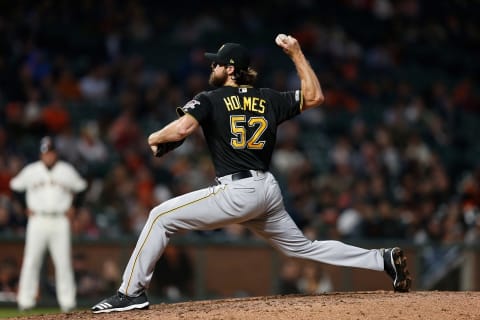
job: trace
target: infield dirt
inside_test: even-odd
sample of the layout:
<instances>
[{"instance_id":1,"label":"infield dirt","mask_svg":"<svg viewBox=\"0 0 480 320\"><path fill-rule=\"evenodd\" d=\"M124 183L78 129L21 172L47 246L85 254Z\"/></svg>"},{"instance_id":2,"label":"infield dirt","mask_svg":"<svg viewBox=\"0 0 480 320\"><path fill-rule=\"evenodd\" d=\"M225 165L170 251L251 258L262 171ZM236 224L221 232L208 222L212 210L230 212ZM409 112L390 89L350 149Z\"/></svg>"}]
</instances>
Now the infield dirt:
<instances>
[{"instance_id":1,"label":"infield dirt","mask_svg":"<svg viewBox=\"0 0 480 320\"><path fill-rule=\"evenodd\" d=\"M480 320L480 292L459 292L419 291L407 293L397 293L385 291L371 291L367 292L351 292L331 293L316 295L292 295L197 301L167 304L159 304L150 306L149 310L140 310L117 313L93 314L89 311L79 311L62 314L19 317L9 319L34 320L46 319L53 320L88 320L92 319L105 320L135 320L158 319L164 320L185 319L239 320L282 319L294 320L299 319L324 319L335 320L382 319L409 320L413 319L438 320L448 319L455 320L471 319Z\"/></svg>"}]
</instances>

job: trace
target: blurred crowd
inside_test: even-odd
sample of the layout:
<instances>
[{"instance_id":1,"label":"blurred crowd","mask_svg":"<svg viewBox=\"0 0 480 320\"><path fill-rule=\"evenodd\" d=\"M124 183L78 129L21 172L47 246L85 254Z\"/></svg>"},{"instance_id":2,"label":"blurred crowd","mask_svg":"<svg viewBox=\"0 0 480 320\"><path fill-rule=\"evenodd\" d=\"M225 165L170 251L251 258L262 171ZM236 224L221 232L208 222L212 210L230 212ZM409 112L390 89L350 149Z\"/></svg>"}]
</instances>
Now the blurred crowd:
<instances>
[{"instance_id":1,"label":"blurred crowd","mask_svg":"<svg viewBox=\"0 0 480 320\"><path fill-rule=\"evenodd\" d=\"M162 158L153 158L146 142L147 135L175 118L175 107L183 105L197 93L208 89L209 64L203 58L203 51L215 51L223 42L240 42L251 49L254 68L260 71L258 85L281 90L297 89L299 85L293 65L275 45L273 39L280 32L296 36L319 77L326 96L326 104L318 109L308 111L280 127L278 143L271 168L281 183L287 209L301 228L311 239L406 239L416 243L480 243L480 148L477 141L480 123L480 59L480 26L475 19L480 5L475 1L361 0L320 2L275 0L266 4L248 1L240 7L218 1L178 2L171 6L145 1L94 1L56 2L42 0L34 2L2 3L0 14L0 235L24 235L26 219L22 208L9 189L9 181L25 164L38 159L38 142L44 134L54 135L61 157L75 165L89 182L89 188L73 222L74 237L94 239L138 235L152 207L170 198L214 183L214 173L201 132L196 132L178 149ZM249 231L237 226L209 232L230 239L251 237Z\"/></svg>"}]
</instances>

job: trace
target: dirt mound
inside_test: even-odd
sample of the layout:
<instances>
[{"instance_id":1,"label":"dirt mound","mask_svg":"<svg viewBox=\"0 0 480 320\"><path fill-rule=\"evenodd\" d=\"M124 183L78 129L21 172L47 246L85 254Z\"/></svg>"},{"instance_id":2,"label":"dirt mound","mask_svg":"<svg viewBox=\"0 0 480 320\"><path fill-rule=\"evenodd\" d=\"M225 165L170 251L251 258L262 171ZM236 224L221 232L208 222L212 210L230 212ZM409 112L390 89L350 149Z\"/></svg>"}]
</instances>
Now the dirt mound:
<instances>
[{"instance_id":1,"label":"dirt mound","mask_svg":"<svg viewBox=\"0 0 480 320\"><path fill-rule=\"evenodd\" d=\"M35 320L45 319L54 320L100 319L109 320L139 320L154 319L171 320L175 319L250 320L269 319L273 320L282 319L327 319L331 320L386 319L406 320L417 319L434 319L438 320L449 319L455 320L470 319L480 320L480 292L456 292L422 291L406 293L396 293L384 291L375 291L371 292L355 292L333 293L317 295L298 295L276 296L186 302L182 303L152 305L149 310L143 310L106 314L93 314L88 311L80 311L64 314L48 315L14 318L24 320L30 319Z\"/></svg>"}]
</instances>

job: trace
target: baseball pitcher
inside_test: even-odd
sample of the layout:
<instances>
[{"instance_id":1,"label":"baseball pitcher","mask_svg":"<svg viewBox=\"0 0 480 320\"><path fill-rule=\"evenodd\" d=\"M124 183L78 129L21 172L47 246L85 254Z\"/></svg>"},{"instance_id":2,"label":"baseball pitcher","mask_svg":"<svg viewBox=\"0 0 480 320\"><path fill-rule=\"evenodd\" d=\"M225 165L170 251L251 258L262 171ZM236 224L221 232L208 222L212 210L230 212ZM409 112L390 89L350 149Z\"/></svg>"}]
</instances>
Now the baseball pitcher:
<instances>
[{"instance_id":1,"label":"baseball pitcher","mask_svg":"<svg viewBox=\"0 0 480 320\"><path fill-rule=\"evenodd\" d=\"M117 311L146 308L149 304L146 294L155 264L162 254L172 235L181 230L206 230L219 228L234 223L243 225L262 237L287 256L308 259L319 262L342 266L356 267L387 272L392 277L394 291L409 291L411 281L406 266L406 259L401 248L367 250L335 241L310 241L303 235L285 209L280 189L275 177L268 171L276 140L277 127L283 122L322 103L324 98L319 81L304 55L297 40L291 36L279 35L275 41L293 61L301 82L301 89L292 91L280 92L266 88L255 88L253 84L257 74L250 64L250 58L247 49L237 43L226 43L215 53L205 53L206 58L210 60L212 70L209 83L217 89L198 94L182 108L178 109L179 118L149 136L148 141L155 156L161 156L177 147L198 127L202 128L216 171L216 185L171 199L152 209L123 275L123 281L117 293L92 307L94 313Z\"/></svg>"}]
</instances>

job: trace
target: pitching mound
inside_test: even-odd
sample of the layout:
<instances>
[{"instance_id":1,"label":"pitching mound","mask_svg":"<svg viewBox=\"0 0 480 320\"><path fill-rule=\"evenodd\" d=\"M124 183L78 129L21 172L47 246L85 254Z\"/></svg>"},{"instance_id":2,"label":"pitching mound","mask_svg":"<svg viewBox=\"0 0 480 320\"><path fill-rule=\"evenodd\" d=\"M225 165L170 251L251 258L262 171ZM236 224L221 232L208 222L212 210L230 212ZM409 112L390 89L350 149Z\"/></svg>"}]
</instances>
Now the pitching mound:
<instances>
[{"instance_id":1,"label":"pitching mound","mask_svg":"<svg viewBox=\"0 0 480 320\"><path fill-rule=\"evenodd\" d=\"M171 320L175 319L250 320L269 319L273 320L284 319L327 319L331 320L384 319L408 320L415 319L434 319L438 320L447 319L457 320L468 319L480 319L480 292L430 292L422 291L403 294L383 291L335 293L307 296L299 295L277 296L201 301L170 304L151 305L149 310L142 310L117 313L95 315L87 311L82 311L63 314L15 318L23 320L29 319L70 320L112 319L119 320L139 320L154 319Z\"/></svg>"}]
</instances>

